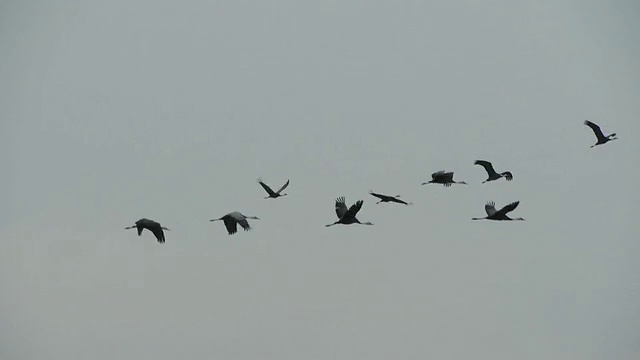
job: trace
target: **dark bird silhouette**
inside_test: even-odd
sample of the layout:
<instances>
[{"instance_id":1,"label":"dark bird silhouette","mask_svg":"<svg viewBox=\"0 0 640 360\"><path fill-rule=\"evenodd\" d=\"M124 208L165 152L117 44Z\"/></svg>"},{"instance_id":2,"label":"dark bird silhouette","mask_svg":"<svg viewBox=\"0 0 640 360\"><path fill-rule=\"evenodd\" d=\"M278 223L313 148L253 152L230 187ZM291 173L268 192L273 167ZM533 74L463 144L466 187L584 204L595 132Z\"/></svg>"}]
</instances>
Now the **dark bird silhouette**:
<instances>
[{"instance_id":1,"label":"dark bird silhouette","mask_svg":"<svg viewBox=\"0 0 640 360\"><path fill-rule=\"evenodd\" d=\"M264 190L270 195L264 198L266 199L271 198L276 198L288 195L285 193L281 193L289 184L289 180L276 192L275 192L266 184L260 179L258 179L258 183L264 188Z\"/></svg>"},{"instance_id":2,"label":"dark bird silhouette","mask_svg":"<svg viewBox=\"0 0 640 360\"><path fill-rule=\"evenodd\" d=\"M466 182L462 181L457 182L453 180L454 172L447 172L443 170L435 172L431 175L433 179L420 185L424 185L432 183L442 184L446 187L450 187L453 184L467 184Z\"/></svg>"},{"instance_id":3,"label":"dark bird silhouette","mask_svg":"<svg viewBox=\"0 0 640 360\"><path fill-rule=\"evenodd\" d=\"M375 193L371 190L370 189L369 194L380 199L376 204L378 204L382 202L394 202L402 204L409 205L413 203L408 203L400 199L397 199L401 196L399 195L391 196Z\"/></svg>"},{"instance_id":4,"label":"dark bird silhouette","mask_svg":"<svg viewBox=\"0 0 640 360\"><path fill-rule=\"evenodd\" d=\"M591 148L592 148L598 145L604 144L612 140L614 140L619 139L616 137L616 133L613 133L609 135L605 136L601 130L599 126L592 122L585 119L584 124L591 128L595 135L597 139L597 140L596 144L592 145Z\"/></svg>"},{"instance_id":5,"label":"dark bird silhouette","mask_svg":"<svg viewBox=\"0 0 640 360\"><path fill-rule=\"evenodd\" d=\"M488 202L485 206L485 210L488 216L481 218L472 218L472 220L479 220L483 219L492 220L526 220L520 217L518 218L509 218L506 214L512 211L519 205L519 200L509 204L505 206L499 210L496 210L494 202Z\"/></svg>"},{"instance_id":6,"label":"dark bird silhouette","mask_svg":"<svg viewBox=\"0 0 640 360\"><path fill-rule=\"evenodd\" d=\"M513 177L512 173L507 171L508 172L497 173L490 162L482 160L477 160L473 163L476 165L481 165L486 171L488 175L488 179L482 182L484 183L489 181L493 181L499 179L503 177L508 181L512 181Z\"/></svg>"},{"instance_id":7,"label":"dark bird silhouette","mask_svg":"<svg viewBox=\"0 0 640 360\"><path fill-rule=\"evenodd\" d=\"M147 229L153 233L159 243L165 243L165 238L163 230L171 230L158 224L160 223L144 218L135 222L135 225L124 228L129 229L137 228L138 235L141 236L143 229Z\"/></svg>"},{"instance_id":8,"label":"dark bird silhouette","mask_svg":"<svg viewBox=\"0 0 640 360\"><path fill-rule=\"evenodd\" d=\"M222 217L218 219L214 219L210 220L210 222L222 220L227 230L229 235L235 234L237 231L237 223L246 231L252 230L247 220L248 219L254 219L258 220L260 218L253 216L246 216L239 212L231 212Z\"/></svg>"},{"instance_id":9,"label":"dark bird silhouette","mask_svg":"<svg viewBox=\"0 0 640 360\"><path fill-rule=\"evenodd\" d=\"M374 225L369 222L361 223L356 217L356 215L363 205L363 201L359 200L349 208L346 206L344 197L338 197L335 202L335 209L337 216L339 220L331 224L324 225L328 227L337 224L343 224L347 225L355 223L365 225Z\"/></svg>"}]
</instances>

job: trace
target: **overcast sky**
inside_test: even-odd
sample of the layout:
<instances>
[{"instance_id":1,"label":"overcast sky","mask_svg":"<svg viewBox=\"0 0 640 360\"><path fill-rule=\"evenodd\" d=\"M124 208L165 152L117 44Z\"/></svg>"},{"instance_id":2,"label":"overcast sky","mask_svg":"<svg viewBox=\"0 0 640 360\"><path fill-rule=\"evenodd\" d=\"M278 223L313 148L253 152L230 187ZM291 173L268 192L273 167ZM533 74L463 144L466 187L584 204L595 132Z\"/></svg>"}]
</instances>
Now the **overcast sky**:
<instances>
[{"instance_id":1,"label":"overcast sky","mask_svg":"<svg viewBox=\"0 0 640 360\"><path fill-rule=\"evenodd\" d=\"M0 159L3 171L0 199L0 359L636 359L640 357L640 222L640 140L640 4L636 1L238 1L3 1L0 5ZM358 218L376 226L335 226L334 199L345 195L348 204L364 199ZM528 219L523 222L470 221L483 213L486 200L500 206L518 199L521 204L511 215ZM251 231L228 236L222 223L207 221L235 210L258 217ZM123 229L144 216L169 227L166 244L158 244L151 233ZM434 170L449 169L468 186L420 186ZM498 171L512 171L515 180L480 184L487 176L475 159L491 160ZM606 133L617 132L620 139L599 147L584 119L599 123ZM258 176L276 189L291 178L287 198L265 200ZM415 205L376 204L369 190L401 196Z\"/></svg>"}]
</instances>

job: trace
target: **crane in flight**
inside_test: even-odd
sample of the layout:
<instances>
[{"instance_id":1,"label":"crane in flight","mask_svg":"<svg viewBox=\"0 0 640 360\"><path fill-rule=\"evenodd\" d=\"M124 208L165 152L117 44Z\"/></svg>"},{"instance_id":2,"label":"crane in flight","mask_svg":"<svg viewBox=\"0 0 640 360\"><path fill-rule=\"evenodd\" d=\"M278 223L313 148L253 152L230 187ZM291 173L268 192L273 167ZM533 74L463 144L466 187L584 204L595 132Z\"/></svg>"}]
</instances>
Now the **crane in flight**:
<instances>
[{"instance_id":1,"label":"crane in flight","mask_svg":"<svg viewBox=\"0 0 640 360\"><path fill-rule=\"evenodd\" d=\"M594 133L597 139L597 140L596 144L592 145L591 148L592 148L598 145L604 144L612 140L614 140L619 139L616 137L616 133L613 133L609 135L605 136L598 125L588 120L584 120L584 125L585 125L591 128L591 129Z\"/></svg>"},{"instance_id":2,"label":"crane in flight","mask_svg":"<svg viewBox=\"0 0 640 360\"><path fill-rule=\"evenodd\" d=\"M280 193L285 189L286 189L289 184L289 180L276 192L275 192L266 184L260 179L258 179L258 182L268 194L269 196L265 197L265 199L272 198L276 198L288 195L285 193Z\"/></svg>"},{"instance_id":3,"label":"crane in flight","mask_svg":"<svg viewBox=\"0 0 640 360\"><path fill-rule=\"evenodd\" d=\"M408 203L400 199L399 200L400 195L391 196L382 194L374 193L374 192L370 190L369 194L380 199L376 204L382 203L385 202L393 202L408 205L412 204L413 203Z\"/></svg>"},{"instance_id":4,"label":"crane in flight","mask_svg":"<svg viewBox=\"0 0 640 360\"><path fill-rule=\"evenodd\" d=\"M342 224L347 225L351 224L374 225L370 222L360 222L356 217L356 215L359 211L363 205L363 201L359 200L349 208L347 208L344 197L338 197L335 202L335 211L337 216L339 220L331 224L326 225L324 226L329 227L338 224Z\"/></svg>"},{"instance_id":5,"label":"crane in flight","mask_svg":"<svg viewBox=\"0 0 640 360\"><path fill-rule=\"evenodd\" d=\"M473 165L479 165L483 167L486 171L488 175L488 179L482 182L484 183L490 181L498 180L503 177L508 181L512 181L513 177L512 173L508 171L506 172L498 173L494 170L493 166L489 161L481 160L476 160Z\"/></svg>"},{"instance_id":6,"label":"crane in flight","mask_svg":"<svg viewBox=\"0 0 640 360\"><path fill-rule=\"evenodd\" d=\"M227 214L220 218L210 220L210 222L222 220L227 230L229 235L234 235L237 231L237 227L238 223L246 232L252 229L247 220L248 219L254 219L258 220L260 218L253 216L246 216L239 212L235 211Z\"/></svg>"},{"instance_id":7,"label":"crane in flight","mask_svg":"<svg viewBox=\"0 0 640 360\"><path fill-rule=\"evenodd\" d=\"M442 184L446 187L450 187L453 184L467 184L466 182L462 181L455 182L453 179L454 172L449 172L442 170L432 173L432 181L424 182L420 185L424 185L432 183Z\"/></svg>"},{"instance_id":8,"label":"crane in flight","mask_svg":"<svg viewBox=\"0 0 640 360\"><path fill-rule=\"evenodd\" d=\"M506 214L514 210L519 204L519 200L509 204L505 206L499 210L496 210L494 202L488 202L485 206L485 210L488 216L480 218L472 218L472 220L480 220L484 219L491 220L500 220L498 221L507 220L507 221L514 220L526 220L520 217L516 218L509 218Z\"/></svg>"},{"instance_id":9,"label":"crane in flight","mask_svg":"<svg viewBox=\"0 0 640 360\"><path fill-rule=\"evenodd\" d=\"M165 236L163 230L171 230L165 227L163 227L160 223L144 218L135 222L135 225L125 228L125 230L130 229L136 228L139 236L141 236L143 230L146 229L152 232L156 238L159 243L165 243Z\"/></svg>"}]
</instances>

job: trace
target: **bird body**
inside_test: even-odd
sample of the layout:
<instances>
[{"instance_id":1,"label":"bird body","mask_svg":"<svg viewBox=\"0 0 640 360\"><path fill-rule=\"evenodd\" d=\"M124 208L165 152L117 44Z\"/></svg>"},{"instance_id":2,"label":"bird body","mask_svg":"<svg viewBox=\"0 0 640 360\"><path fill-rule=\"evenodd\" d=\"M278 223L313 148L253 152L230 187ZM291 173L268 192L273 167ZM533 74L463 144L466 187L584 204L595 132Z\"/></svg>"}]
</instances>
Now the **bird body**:
<instances>
[{"instance_id":1,"label":"bird body","mask_svg":"<svg viewBox=\"0 0 640 360\"><path fill-rule=\"evenodd\" d=\"M509 218L506 214L512 211L519 205L519 200L509 204L505 206L499 210L496 210L494 202L488 202L485 206L485 210L488 216L481 218L472 218L472 220L482 220L482 219L503 221L518 220L526 220L520 217L518 218Z\"/></svg>"},{"instance_id":2,"label":"bird body","mask_svg":"<svg viewBox=\"0 0 640 360\"><path fill-rule=\"evenodd\" d=\"M135 225L124 228L127 229L131 229L136 228L140 237L143 230L146 229L152 232L156 238L159 243L165 243L165 238L163 230L170 230L167 228L162 226L157 222L144 218L135 222Z\"/></svg>"},{"instance_id":3,"label":"bird body","mask_svg":"<svg viewBox=\"0 0 640 360\"><path fill-rule=\"evenodd\" d=\"M613 133L605 136L601 130L599 126L592 122L585 119L584 124L585 125L591 128L595 135L597 139L597 140L596 144L592 145L591 148L592 148L598 145L604 144L612 140L614 140L619 139L616 137L616 133Z\"/></svg>"},{"instance_id":4,"label":"bird body","mask_svg":"<svg viewBox=\"0 0 640 360\"><path fill-rule=\"evenodd\" d=\"M238 223L246 232L252 229L247 220L248 219L254 219L258 220L260 218L253 216L246 216L239 212L235 211L227 214L222 217L218 219L214 219L210 220L210 222L222 220L227 230L229 235L235 234L237 231L237 227Z\"/></svg>"},{"instance_id":5,"label":"bird body","mask_svg":"<svg viewBox=\"0 0 640 360\"><path fill-rule=\"evenodd\" d=\"M260 179L258 179L258 182L268 194L269 196L265 197L265 199L272 198L276 198L288 195L285 193L281 193L289 184L289 180L276 192L275 192L266 184Z\"/></svg>"},{"instance_id":6,"label":"bird body","mask_svg":"<svg viewBox=\"0 0 640 360\"><path fill-rule=\"evenodd\" d=\"M408 205L412 203L408 203L400 199L397 199L401 196L399 195L391 196L375 193L369 190L369 194L380 199L376 204L378 204L382 202L393 202Z\"/></svg>"},{"instance_id":7,"label":"bird body","mask_svg":"<svg viewBox=\"0 0 640 360\"><path fill-rule=\"evenodd\" d=\"M372 225L374 224L369 222L361 223L356 217L356 215L359 211L363 205L363 201L359 200L349 208L347 208L344 197L338 197L335 202L335 208L336 214L339 220L331 224L326 225L324 226L329 227L338 224L342 224L346 225L353 224Z\"/></svg>"},{"instance_id":8,"label":"bird body","mask_svg":"<svg viewBox=\"0 0 640 360\"><path fill-rule=\"evenodd\" d=\"M432 180L422 183L422 185L433 183L442 184L446 187L450 187L453 184L467 184L466 182L462 181L457 182L453 180L454 172L449 172L442 170L432 173Z\"/></svg>"},{"instance_id":9,"label":"bird body","mask_svg":"<svg viewBox=\"0 0 640 360\"><path fill-rule=\"evenodd\" d=\"M512 181L513 177L512 173L507 171L508 172L497 173L490 162L483 160L476 160L473 164L483 166L486 171L488 175L488 176L487 180L483 181L483 183L490 181L498 180L499 179L503 177L508 181Z\"/></svg>"}]
</instances>

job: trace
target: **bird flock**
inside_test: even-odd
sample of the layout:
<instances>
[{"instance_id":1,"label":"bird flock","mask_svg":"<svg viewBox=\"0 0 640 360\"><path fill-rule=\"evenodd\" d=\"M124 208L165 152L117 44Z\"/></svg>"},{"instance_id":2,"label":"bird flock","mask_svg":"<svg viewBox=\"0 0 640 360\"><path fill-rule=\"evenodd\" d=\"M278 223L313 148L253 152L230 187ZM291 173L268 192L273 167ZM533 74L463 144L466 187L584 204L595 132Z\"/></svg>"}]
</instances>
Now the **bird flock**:
<instances>
[{"instance_id":1,"label":"bird flock","mask_svg":"<svg viewBox=\"0 0 640 360\"><path fill-rule=\"evenodd\" d=\"M358 200L348 208L345 197L338 197L335 201L335 210L338 220L324 226L329 227L339 224L348 225L353 224L374 225L370 222L360 222L356 216L363 206L363 200ZM521 202L517 201L508 204L497 210L493 201L484 205L487 216L481 217L475 217L471 220L520 221L524 221L523 217L511 218L507 214L515 210ZM223 221L229 236L237 233L238 224L246 231L252 230L248 220L260 220L255 216L247 216L235 210L219 218L210 220L210 222ZM150 230L156 238L158 243L165 243L165 237L164 230L170 230L157 222L144 217L125 229L136 229L140 237L144 229ZM431 174L432 179L420 185L435 184L441 184L446 187L450 187L454 184L468 185L465 181L453 181L454 172L440 170ZM514 177L510 171L496 172L491 162L484 160L476 160L473 164L484 167L488 177L483 183L503 178L507 181L512 181ZM605 136L599 126L589 120L585 120L584 125L588 126L595 134L597 141L591 148L618 139L615 132ZM283 191L290 185L290 179L276 192L259 178L258 182L268 195L265 199L282 197L287 195ZM400 199L400 195L391 196L369 191L369 194L379 199L378 203L395 203L407 205L413 204Z\"/></svg>"}]
</instances>

